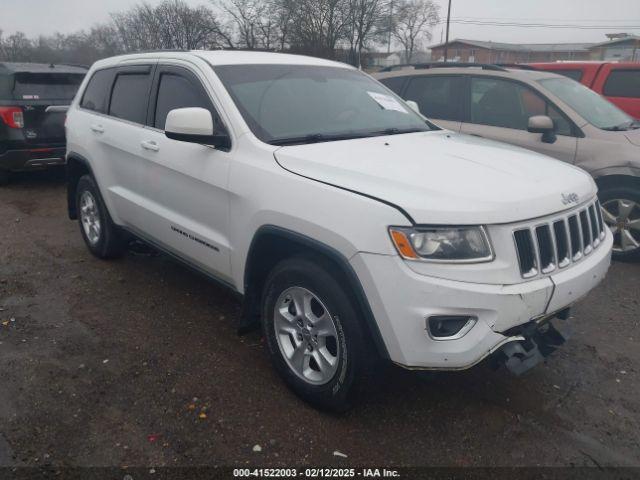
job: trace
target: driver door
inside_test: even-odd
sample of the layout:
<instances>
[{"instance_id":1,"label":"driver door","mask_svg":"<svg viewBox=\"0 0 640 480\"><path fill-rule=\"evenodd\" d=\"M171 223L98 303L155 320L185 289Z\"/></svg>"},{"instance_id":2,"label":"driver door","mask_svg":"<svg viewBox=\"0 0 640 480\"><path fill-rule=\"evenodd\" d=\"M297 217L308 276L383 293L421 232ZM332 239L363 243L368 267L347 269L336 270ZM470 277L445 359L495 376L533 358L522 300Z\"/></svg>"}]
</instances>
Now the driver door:
<instances>
[{"instance_id":1,"label":"driver door","mask_svg":"<svg viewBox=\"0 0 640 480\"><path fill-rule=\"evenodd\" d=\"M229 204L228 181L231 153L211 146L173 140L166 137L164 131L167 114L175 108L200 107L210 111L214 121L214 129L219 131L225 129L206 89L196 73L187 67L159 64L154 77L148 115L148 126L141 144L147 163L149 179L154 185L153 194L150 203L155 212L155 220L144 227L144 231L150 232L168 249L200 269L224 281L230 281Z\"/></svg>"}]
</instances>

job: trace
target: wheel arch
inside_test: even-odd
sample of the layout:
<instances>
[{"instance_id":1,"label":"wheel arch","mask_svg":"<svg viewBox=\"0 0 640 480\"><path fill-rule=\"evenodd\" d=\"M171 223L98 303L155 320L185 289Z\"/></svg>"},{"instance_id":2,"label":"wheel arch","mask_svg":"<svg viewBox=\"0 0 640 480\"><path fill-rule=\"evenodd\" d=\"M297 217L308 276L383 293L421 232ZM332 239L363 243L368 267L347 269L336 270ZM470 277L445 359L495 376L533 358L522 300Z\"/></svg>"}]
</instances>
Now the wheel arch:
<instances>
[{"instance_id":1,"label":"wheel arch","mask_svg":"<svg viewBox=\"0 0 640 480\"><path fill-rule=\"evenodd\" d=\"M373 342L380 357L384 359L390 358L388 352L361 283L347 258L334 248L308 236L284 228L271 225L264 225L257 230L252 240L248 253L244 273L244 304L242 324L246 327L256 324L260 315L260 304L264 283L271 269L279 262L287 258L298 255L305 255L312 256L325 264L334 267L344 282L351 290L355 296L359 317L363 319L362 325L365 329Z\"/></svg>"},{"instance_id":2,"label":"wheel arch","mask_svg":"<svg viewBox=\"0 0 640 480\"><path fill-rule=\"evenodd\" d=\"M76 198L76 191L79 179L84 175L88 174L94 177L93 171L87 159L80 155L75 153L69 153L67 157L67 205L68 217L72 220L77 219Z\"/></svg>"},{"instance_id":3,"label":"wheel arch","mask_svg":"<svg viewBox=\"0 0 640 480\"><path fill-rule=\"evenodd\" d=\"M640 191L640 177L632 175L619 173L612 173L594 178L599 190L616 187L627 187L637 189Z\"/></svg>"}]
</instances>

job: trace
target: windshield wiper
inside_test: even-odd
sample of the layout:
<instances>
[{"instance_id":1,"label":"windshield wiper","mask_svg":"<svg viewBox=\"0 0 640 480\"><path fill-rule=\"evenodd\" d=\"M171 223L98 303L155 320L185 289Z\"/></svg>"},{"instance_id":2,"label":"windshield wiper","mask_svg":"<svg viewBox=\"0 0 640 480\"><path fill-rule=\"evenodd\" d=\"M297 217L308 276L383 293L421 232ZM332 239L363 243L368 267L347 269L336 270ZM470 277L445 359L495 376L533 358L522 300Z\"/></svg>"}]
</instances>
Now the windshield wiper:
<instances>
[{"instance_id":1,"label":"windshield wiper","mask_svg":"<svg viewBox=\"0 0 640 480\"><path fill-rule=\"evenodd\" d=\"M626 122L622 124L610 127L606 127L602 129L604 130L611 131L626 131L635 129L640 128L640 122L636 120L631 120L630 122Z\"/></svg>"},{"instance_id":2,"label":"windshield wiper","mask_svg":"<svg viewBox=\"0 0 640 480\"><path fill-rule=\"evenodd\" d=\"M429 131L429 130L413 127L415 128L408 128L402 129L395 127L373 132L367 136L371 136L392 135L403 134L421 132Z\"/></svg>"},{"instance_id":3,"label":"windshield wiper","mask_svg":"<svg viewBox=\"0 0 640 480\"><path fill-rule=\"evenodd\" d=\"M275 139L268 142L272 145L282 146L293 145L306 144L344 140L365 138L388 135L393 135L429 131L421 128L407 128L403 129L395 127L382 130L370 132L358 133L324 134L317 133L296 137Z\"/></svg>"},{"instance_id":4,"label":"windshield wiper","mask_svg":"<svg viewBox=\"0 0 640 480\"><path fill-rule=\"evenodd\" d=\"M281 146L316 143L359 138L366 136L367 135L355 134L322 134L317 133L296 137L275 139L268 142L272 145Z\"/></svg>"}]
</instances>

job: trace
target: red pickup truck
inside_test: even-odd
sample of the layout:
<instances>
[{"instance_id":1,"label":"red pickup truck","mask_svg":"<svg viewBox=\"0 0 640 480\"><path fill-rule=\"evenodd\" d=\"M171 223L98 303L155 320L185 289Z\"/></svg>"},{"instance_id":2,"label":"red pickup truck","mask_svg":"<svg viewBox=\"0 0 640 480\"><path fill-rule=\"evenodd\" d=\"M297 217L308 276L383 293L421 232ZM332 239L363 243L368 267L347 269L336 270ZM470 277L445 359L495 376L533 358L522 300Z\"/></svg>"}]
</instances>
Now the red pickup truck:
<instances>
[{"instance_id":1,"label":"red pickup truck","mask_svg":"<svg viewBox=\"0 0 640 480\"><path fill-rule=\"evenodd\" d=\"M561 62L557 63L529 63L531 67L563 75L578 81L603 96L636 119L640 119L640 63L592 62Z\"/></svg>"}]
</instances>

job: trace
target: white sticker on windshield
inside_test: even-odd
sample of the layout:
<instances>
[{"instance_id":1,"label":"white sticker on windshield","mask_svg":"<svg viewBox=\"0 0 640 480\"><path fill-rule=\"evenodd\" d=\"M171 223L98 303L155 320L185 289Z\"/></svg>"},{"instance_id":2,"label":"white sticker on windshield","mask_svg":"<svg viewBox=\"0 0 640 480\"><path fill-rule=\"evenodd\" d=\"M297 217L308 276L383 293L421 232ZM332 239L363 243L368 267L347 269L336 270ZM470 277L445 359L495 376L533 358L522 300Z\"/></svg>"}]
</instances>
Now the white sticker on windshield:
<instances>
[{"instance_id":1,"label":"white sticker on windshield","mask_svg":"<svg viewBox=\"0 0 640 480\"><path fill-rule=\"evenodd\" d=\"M392 96L380 93L368 91L367 93L371 96L371 98L377 102L383 109L396 111L404 113L408 113L406 109Z\"/></svg>"}]
</instances>

